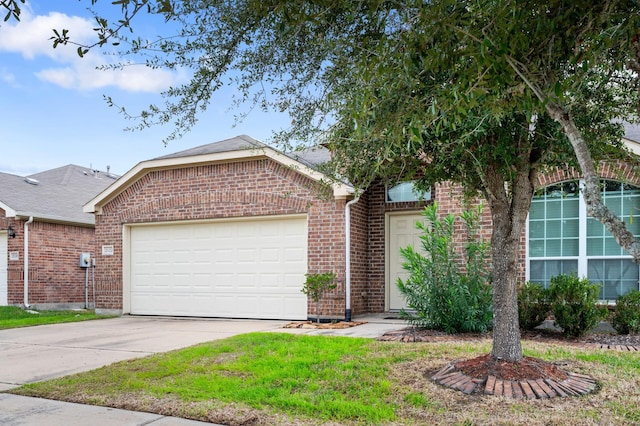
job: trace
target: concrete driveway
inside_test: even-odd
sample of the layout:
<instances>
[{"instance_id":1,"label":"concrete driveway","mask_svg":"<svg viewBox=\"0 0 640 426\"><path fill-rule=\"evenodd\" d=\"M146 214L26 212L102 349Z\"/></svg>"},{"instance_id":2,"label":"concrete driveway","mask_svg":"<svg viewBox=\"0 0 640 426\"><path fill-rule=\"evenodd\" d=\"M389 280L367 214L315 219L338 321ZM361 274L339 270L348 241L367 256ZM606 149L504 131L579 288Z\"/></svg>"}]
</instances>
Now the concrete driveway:
<instances>
[{"instance_id":1,"label":"concrete driveway","mask_svg":"<svg viewBox=\"0 0 640 426\"><path fill-rule=\"evenodd\" d=\"M23 384L35 382L93 369L119 361L172 350L248 332L277 330L286 322L280 321L254 320L192 319L124 316L117 318L4 330L0 330L0 391L17 387Z\"/></svg>"}]
</instances>

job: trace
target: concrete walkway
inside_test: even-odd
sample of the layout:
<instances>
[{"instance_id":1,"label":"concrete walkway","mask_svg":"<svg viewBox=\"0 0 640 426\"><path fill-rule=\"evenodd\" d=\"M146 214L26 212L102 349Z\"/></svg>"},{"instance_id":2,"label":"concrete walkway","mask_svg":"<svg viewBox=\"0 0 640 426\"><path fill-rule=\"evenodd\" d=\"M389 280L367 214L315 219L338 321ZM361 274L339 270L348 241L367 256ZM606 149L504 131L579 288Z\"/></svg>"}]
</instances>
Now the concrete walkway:
<instances>
[{"instance_id":1,"label":"concrete walkway","mask_svg":"<svg viewBox=\"0 0 640 426\"><path fill-rule=\"evenodd\" d=\"M284 329L285 321L162 318L152 317L124 317L76 323L72 323L4 330L0 330L0 391L26 384L89 370L120 361L168 351L248 332L284 332L296 334L323 335L334 335L375 338L387 332L406 327L406 323L380 315L373 315L353 319L367 323L355 327L344 329ZM212 424L153 414L62 402L0 393L0 424L6 426L34 426L38 425L59 426L91 425L143 426L189 426Z\"/></svg>"}]
</instances>

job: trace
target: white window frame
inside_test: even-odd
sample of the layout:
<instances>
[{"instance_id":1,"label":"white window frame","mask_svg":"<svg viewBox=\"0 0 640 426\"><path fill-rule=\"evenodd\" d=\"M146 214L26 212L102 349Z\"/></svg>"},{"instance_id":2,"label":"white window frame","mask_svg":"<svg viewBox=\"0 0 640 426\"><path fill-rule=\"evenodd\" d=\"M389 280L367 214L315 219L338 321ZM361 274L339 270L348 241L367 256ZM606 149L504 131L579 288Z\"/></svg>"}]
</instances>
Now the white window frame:
<instances>
[{"instance_id":1,"label":"white window frame","mask_svg":"<svg viewBox=\"0 0 640 426\"><path fill-rule=\"evenodd\" d=\"M578 266L577 276L582 277L588 277L588 264L589 260L608 260L633 259L631 255L613 255L587 256L587 219L588 219L586 202L583 195L584 179L577 180L579 184L578 201L578 228L578 256L568 256L530 257L529 228L529 215L527 215L526 227L525 250L525 277L528 282L530 279L531 261L575 260L577 260ZM600 302L612 302L609 298ZM559 182L548 186L561 184L564 182ZM640 283L638 283L636 289L640 289ZM624 183L619 181L616 182Z\"/></svg>"}]
</instances>

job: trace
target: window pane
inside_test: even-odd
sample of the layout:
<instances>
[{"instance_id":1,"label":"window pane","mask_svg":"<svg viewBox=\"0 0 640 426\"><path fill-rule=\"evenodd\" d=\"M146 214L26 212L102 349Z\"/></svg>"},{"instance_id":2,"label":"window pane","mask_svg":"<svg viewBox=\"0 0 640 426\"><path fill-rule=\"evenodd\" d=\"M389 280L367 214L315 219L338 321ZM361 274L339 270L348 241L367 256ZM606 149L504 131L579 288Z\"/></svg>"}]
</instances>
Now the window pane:
<instances>
[{"instance_id":1,"label":"window pane","mask_svg":"<svg viewBox=\"0 0 640 426\"><path fill-rule=\"evenodd\" d=\"M554 240L547 240L546 243L546 249L545 256L560 256L562 253L562 247L561 245L562 241L558 239Z\"/></svg>"},{"instance_id":2,"label":"window pane","mask_svg":"<svg viewBox=\"0 0 640 426\"><path fill-rule=\"evenodd\" d=\"M529 226L529 238L544 238L545 227L545 223L542 221L530 221Z\"/></svg>"},{"instance_id":3,"label":"window pane","mask_svg":"<svg viewBox=\"0 0 640 426\"><path fill-rule=\"evenodd\" d=\"M604 255L610 256L611 255L625 255L626 253L615 240L612 236L610 237L605 238L604 243L605 243L604 248Z\"/></svg>"},{"instance_id":4,"label":"window pane","mask_svg":"<svg viewBox=\"0 0 640 426\"><path fill-rule=\"evenodd\" d=\"M562 236L565 237L578 237L579 233L579 220L577 219L569 219L571 220L567 220L563 221L563 225Z\"/></svg>"},{"instance_id":5,"label":"window pane","mask_svg":"<svg viewBox=\"0 0 640 426\"><path fill-rule=\"evenodd\" d=\"M579 213L579 202L577 198L568 198L568 197L563 200L563 217L567 218L572 217L578 218Z\"/></svg>"},{"instance_id":6,"label":"window pane","mask_svg":"<svg viewBox=\"0 0 640 426\"><path fill-rule=\"evenodd\" d=\"M558 275L577 273L577 267L578 263L577 260L547 260L545 261L530 261L530 276L529 280L542 285L546 288L548 288L551 278Z\"/></svg>"},{"instance_id":7,"label":"window pane","mask_svg":"<svg viewBox=\"0 0 640 426\"><path fill-rule=\"evenodd\" d=\"M592 218L588 218L587 221L587 236L603 236L604 234L605 229L601 223Z\"/></svg>"},{"instance_id":8,"label":"window pane","mask_svg":"<svg viewBox=\"0 0 640 426\"><path fill-rule=\"evenodd\" d=\"M601 284L600 299L605 300L614 300L618 297L638 288L639 270L638 265L629 259L594 259L588 261L588 278L591 282Z\"/></svg>"},{"instance_id":9,"label":"window pane","mask_svg":"<svg viewBox=\"0 0 640 426\"><path fill-rule=\"evenodd\" d=\"M626 222L625 220L627 229L635 235L640 235L640 217L633 217L633 219L631 223L630 224L628 219Z\"/></svg>"},{"instance_id":10,"label":"window pane","mask_svg":"<svg viewBox=\"0 0 640 426\"><path fill-rule=\"evenodd\" d=\"M562 252L562 256L578 256L579 254L579 241L578 237L573 239L564 239L563 242Z\"/></svg>"},{"instance_id":11,"label":"window pane","mask_svg":"<svg viewBox=\"0 0 640 426\"><path fill-rule=\"evenodd\" d=\"M546 230L545 234L546 238L557 238L561 236L562 222L563 221L557 220L548 220L546 223Z\"/></svg>"},{"instance_id":12,"label":"window pane","mask_svg":"<svg viewBox=\"0 0 640 426\"><path fill-rule=\"evenodd\" d=\"M601 237L597 237L593 238L587 238L587 256L601 256L604 251L604 239Z\"/></svg>"},{"instance_id":13,"label":"window pane","mask_svg":"<svg viewBox=\"0 0 640 426\"><path fill-rule=\"evenodd\" d=\"M562 200L554 200L552 201L548 201L547 204L547 208L546 215L547 219L561 218L562 216Z\"/></svg>"},{"instance_id":14,"label":"window pane","mask_svg":"<svg viewBox=\"0 0 640 426\"><path fill-rule=\"evenodd\" d=\"M605 204L609 209L617 215L619 216L623 214L622 207L622 203L620 197L606 197L605 199L604 197Z\"/></svg>"},{"instance_id":15,"label":"window pane","mask_svg":"<svg viewBox=\"0 0 640 426\"><path fill-rule=\"evenodd\" d=\"M529 256L532 257L542 257L545 255L544 251L544 247L545 243L544 240L536 240L534 241L530 241L529 248Z\"/></svg>"},{"instance_id":16,"label":"window pane","mask_svg":"<svg viewBox=\"0 0 640 426\"><path fill-rule=\"evenodd\" d=\"M529 216L529 257L546 257L577 256L579 252L579 188L577 182L573 181L550 186L543 189L533 198Z\"/></svg>"},{"instance_id":17,"label":"window pane","mask_svg":"<svg viewBox=\"0 0 640 426\"><path fill-rule=\"evenodd\" d=\"M432 197L430 191L424 192L419 191L415 188L415 184L414 180L413 181L400 183L392 187L387 189L387 202L408 202L428 200Z\"/></svg>"},{"instance_id":18,"label":"window pane","mask_svg":"<svg viewBox=\"0 0 640 426\"><path fill-rule=\"evenodd\" d=\"M540 202L534 200L531 205L529 213L529 216L530 220L543 219L544 219L545 215L544 213L545 209L545 207L544 202Z\"/></svg>"},{"instance_id":19,"label":"window pane","mask_svg":"<svg viewBox=\"0 0 640 426\"><path fill-rule=\"evenodd\" d=\"M637 188L630 185L622 185L621 183L612 181L605 181L603 184L603 200L605 205L618 215L627 224L627 228L637 236L640 235L640 224L638 220L633 220L632 217L637 212L640 207L640 192ZM588 238L587 243L587 256L625 256L628 254L619 247L612 235L608 232L602 224L592 218L588 218L587 223L587 233L589 237L598 236L602 238Z\"/></svg>"}]
</instances>

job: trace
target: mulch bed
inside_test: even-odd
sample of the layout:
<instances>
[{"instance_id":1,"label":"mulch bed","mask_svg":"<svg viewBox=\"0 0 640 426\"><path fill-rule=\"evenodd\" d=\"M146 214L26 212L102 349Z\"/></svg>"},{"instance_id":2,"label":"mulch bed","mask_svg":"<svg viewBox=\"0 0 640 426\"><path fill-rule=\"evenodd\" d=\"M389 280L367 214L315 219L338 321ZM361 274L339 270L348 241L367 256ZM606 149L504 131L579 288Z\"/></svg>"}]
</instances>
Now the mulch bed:
<instances>
[{"instance_id":1,"label":"mulch bed","mask_svg":"<svg viewBox=\"0 0 640 426\"><path fill-rule=\"evenodd\" d=\"M446 365L432 375L431 379L443 386L470 394L480 393L518 399L545 399L549 398L586 395L597 390L597 382L592 377L564 371L553 363L530 357L524 357L520 362L514 363L494 359L488 354L476 358L453 362ZM542 329L522 332L522 339L541 342L628 351L640 351L640 335L622 335L610 333L592 333L580 338L569 338L554 330ZM404 329L387 333L378 339L382 341L421 342L478 341L492 338L491 334L466 333L453 335L433 330L416 329L412 326Z\"/></svg>"}]
</instances>

